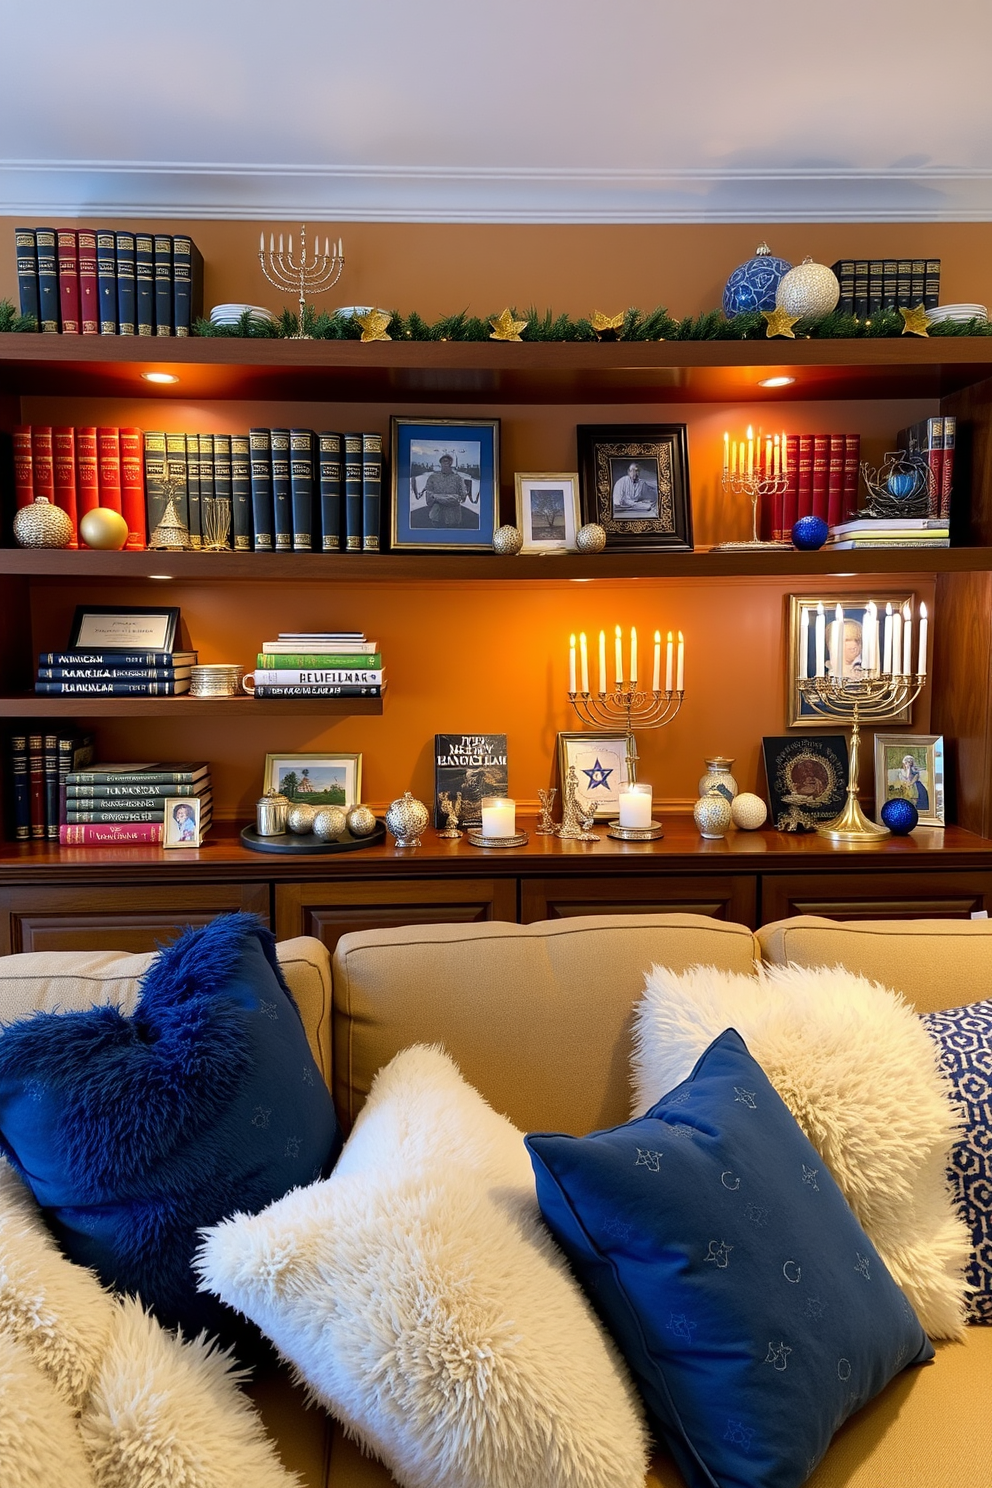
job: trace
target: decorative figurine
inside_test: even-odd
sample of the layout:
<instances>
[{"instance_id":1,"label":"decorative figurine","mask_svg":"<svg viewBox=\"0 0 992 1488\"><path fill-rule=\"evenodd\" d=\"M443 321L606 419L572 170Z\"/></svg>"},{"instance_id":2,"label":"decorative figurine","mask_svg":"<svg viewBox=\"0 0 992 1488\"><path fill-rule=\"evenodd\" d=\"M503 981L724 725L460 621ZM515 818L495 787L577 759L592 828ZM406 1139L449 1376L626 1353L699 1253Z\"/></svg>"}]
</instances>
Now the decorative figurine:
<instances>
[{"instance_id":1,"label":"decorative figurine","mask_svg":"<svg viewBox=\"0 0 992 1488\"><path fill-rule=\"evenodd\" d=\"M698 781L698 794L704 796L715 790L726 797L731 803L738 793L738 784L732 773L734 759L726 757L715 756L704 760L706 772Z\"/></svg>"},{"instance_id":2,"label":"decorative figurine","mask_svg":"<svg viewBox=\"0 0 992 1488\"><path fill-rule=\"evenodd\" d=\"M457 825L462 802L461 792L457 793L453 803L449 792L440 792L438 798L441 809L445 812L446 820L444 829L439 830L437 834L440 839L461 839L462 833Z\"/></svg>"},{"instance_id":3,"label":"decorative figurine","mask_svg":"<svg viewBox=\"0 0 992 1488\"><path fill-rule=\"evenodd\" d=\"M599 836L589 830L595 816L588 816L587 810L578 803L578 776L574 765L569 765L563 790L563 815L557 834L561 839L581 841L600 841Z\"/></svg>"},{"instance_id":4,"label":"decorative figurine","mask_svg":"<svg viewBox=\"0 0 992 1488\"><path fill-rule=\"evenodd\" d=\"M408 791L391 803L385 814L385 824L395 839L395 848L415 848L421 846L420 833L426 829L430 820L430 814L425 804L413 797L412 793Z\"/></svg>"},{"instance_id":5,"label":"decorative figurine","mask_svg":"<svg viewBox=\"0 0 992 1488\"><path fill-rule=\"evenodd\" d=\"M541 809L539 821L535 831L535 835L557 835L558 829L553 820L553 805L557 787L538 788L538 796Z\"/></svg>"}]
</instances>

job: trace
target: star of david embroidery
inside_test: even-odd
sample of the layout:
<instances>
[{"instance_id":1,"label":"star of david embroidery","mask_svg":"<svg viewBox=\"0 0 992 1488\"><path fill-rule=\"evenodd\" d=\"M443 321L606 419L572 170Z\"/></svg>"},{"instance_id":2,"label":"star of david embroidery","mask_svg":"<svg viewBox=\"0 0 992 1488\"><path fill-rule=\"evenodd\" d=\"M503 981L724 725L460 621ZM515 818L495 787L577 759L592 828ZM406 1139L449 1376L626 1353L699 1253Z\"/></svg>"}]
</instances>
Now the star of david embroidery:
<instances>
[{"instance_id":1,"label":"star of david embroidery","mask_svg":"<svg viewBox=\"0 0 992 1488\"><path fill-rule=\"evenodd\" d=\"M666 1104L670 1106L678 1105L686 1103L691 1097L691 1090L685 1089L677 1093L668 1097Z\"/></svg>"},{"instance_id":2,"label":"star of david embroidery","mask_svg":"<svg viewBox=\"0 0 992 1488\"><path fill-rule=\"evenodd\" d=\"M744 1452L748 1452L754 1435L754 1428L747 1427L740 1421L728 1417L727 1428L724 1435L724 1440L734 1445L742 1448Z\"/></svg>"},{"instance_id":3,"label":"star of david embroidery","mask_svg":"<svg viewBox=\"0 0 992 1488\"><path fill-rule=\"evenodd\" d=\"M626 1242L630 1237L631 1229L631 1225L614 1218L605 1225L605 1232L612 1237L622 1242Z\"/></svg>"},{"instance_id":4,"label":"star of david embroidery","mask_svg":"<svg viewBox=\"0 0 992 1488\"><path fill-rule=\"evenodd\" d=\"M260 998L260 1012L267 1018L272 1021L277 1021L278 1017L277 1006L275 1002L270 1002Z\"/></svg>"},{"instance_id":5,"label":"star of david embroidery","mask_svg":"<svg viewBox=\"0 0 992 1488\"><path fill-rule=\"evenodd\" d=\"M817 1180L818 1170L812 1169L803 1164L802 1166L803 1178L803 1183L809 1186L816 1191L819 1191Z\"/></svg>"},{"instance_id":6,"label":"star of david embroidery","mask_svg":"<svg viewBox=\"0 0 992 1488\"><path fill-rule=\"evenodd\" d=\"M806 1318L816 1321L821 1319L824 1315L824 1306L822 1302L819 1298L811 1296L807 1298L803 1310L803 1314Z\"/></svg>"},{"instance_id":7,"label":"star of david embroidery","mask_svg":"<svg viewBox=\"0 0 992 1488\"><path fill-rule=\"evenodd\" d=\"M735 1086L735 1103L741 1103L751 1109L756 1109L755 1092L744 1088Z\"/></svg>"},{"instance_id":8,"label":"star of david embroidery","mask_svg":"<svg viewBox=\"0 0 992 1488\"><path fill-rule=\"evenodd\" d=\"M260 1129L266 1129L269 1125L269 1119L271 1115L271 1108L266 1108L259 1106L255 1106L252 1118L252 1125Z\"/></svg>"},{"instance_id":9,"label":"star of david embroidery","mask_svg":"<svg viewBox=\"0 0 992 1488\"><path fill-rule=\"evenodd\" d=\"M689 1343L692 1343L692 1335L698 1324L694 1321L687 1318L685 1314L676 1314L672 1313L665 1328L677 1337Z\"/></svg>"},{"instance_id":10,"label":"star of david embroidery","mask_svg":"<svg viewBox=\"0 0 992 1488\"><path fill-rule=\"evenodd\" d=\"M597 756L594 766L590 769L582 769L582 773L586 774L589 782L589 791L599 788L609 791L608 780L614 769L603 767Z\"/></svg>"},{"instance_id":11,"label":"star of david embroidery","mask_svg":"<svg viewBox=\"0 0 992 1488\"><path fill-rule=\"evenodd\" d=\"M870 1270L870 1258L857 1253L858 1258L854 1269L862 1275L865 1280L871 1281Z\"/></svg>"},{"instance_id":12,"label":"star of david embroidery","mask_svg":"<svg viewBox=\"0 0 992 1488\"><path fill-rule=\"evenodd\" d=\"M288 1158L297 1158L300 1154L300 1141L298 1137L293 1136L287 1139L285 1151L284 1155Z\"/></svg>"},{"instance_id":13,"label":"star of david embroidery","mask_svg":"<svg viewBox=\"0 0 992 1488\"><path fill-rule=\"evenodd\" d=\"M787 1359L792 1351L791 1347L787 1346L781 1341L776 1345L770 1341L768 1345L768 1351L763 1362L770 1363L779 1372L785 1371L787 1367Z\"/></svg>"},{"instance_id":14,"label":"star of david embroidery","mask_svg":"<svg viewBox=\"0 0 992 1488\"><path fill-rule=\"evenodd\" d=\"M768 1222L768 1208L749 1203L745 1209L745 1217L753 1224L758 1227L766 1227Z\"/></svg>"},{"instance_id":15,"label":"star of david embroidery","mask_svg":"<svg viewBox=\"0 0 992 1488\"><path fill-rule=\"evenodd\" d=\"M311 1087L314 1085L314 1077L312 1069L309 1065L304 1065L302 1075L303 1083Z\"/></svg>"},{"instance_id":16,"label":"star of david embroidery","mask_svg":"<svg viewBox=\"0 0 992 1488\"><path fill-rule=\"evenodd\" d=\"M723 1241L710 1240L704 1261L713 1263L720 1269L726 1269L729 1264L729 1254L734 1247Z\"/></svg>"},{"instance_id":17,"label":"star of david embroidery","mask_svg":"<svg viewBox=\"0 0 992 1488\"><path fill-rule=\"evenodd\" d=\"M646 1166L650 1172L660 1172L660 1161L663 1155L661 1152L650 1150L645 1150L638 1148L635 1166Z\"/></svg>"}]
</instances>

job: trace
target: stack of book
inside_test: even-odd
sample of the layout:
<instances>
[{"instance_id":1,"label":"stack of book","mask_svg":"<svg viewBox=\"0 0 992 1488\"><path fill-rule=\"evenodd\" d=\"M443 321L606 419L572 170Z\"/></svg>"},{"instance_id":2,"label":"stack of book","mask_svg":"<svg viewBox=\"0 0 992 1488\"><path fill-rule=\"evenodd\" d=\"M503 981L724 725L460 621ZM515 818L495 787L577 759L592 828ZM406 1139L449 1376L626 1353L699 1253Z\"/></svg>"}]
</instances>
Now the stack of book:
<instances>
[{"instance_id":1,"label":"stack of book","mask_svg":"<svg viewBox=\"0 0 992 1488\"><path fill-rule=\"evenodd\" d=\"M386 687L381 655L375 642L356 632L328 632L324 633L281 633L276 640L264 643L254 675L256 698L318 697L381 697Z\"/></svg>"},{"instance_id":2,"label":"stack of book","mask_svg":"<svg viewBox=\"0 0 992 1488\"><path fill-rule=\"evenodd\" d=\"M948 523L940 518L896 518L892 519L866 518L840 524L832 528L824 546L836 549L855 549L948 547L950 542Z\"/></svg>"},{"instance_id":3,"label":"stack of book","mask_svg":"<svg viewBox=\"0 0 992 1488\"><path fill-rule=\"evenodd\" d=\"M195 651L152 651L148 652L88 651L78 649L54 653L40 653L35 694L62 696L178 696L189 692L191 668L198 658Z\"/></svg>"},{"instance_id":4,"label":"stack of book","mask_svg":"<svg viewBox=\"0 0 992 1488\"><path fill-rule=\"evenodd\" d=\"M838 312L866 320L879 309L911 308L922 305L929 309L938 306L941 263L939 259L870 259L841 260L831 265L840 285L840 297L837 307Z\"/></svg>"},{"instance_id":5,"label":"stack of book","mask_svg":"<svg viewBox=\"0 0 992 1488\"><path fill-rule=\"evenodd\" d=\"M93 734L81 732L71 726L58 726L46 721L21 723L15 726L8 741L11 816L10 829L14 840L59 840L60 826L64 819L68 774L91 763L94 756Z\"/></svg>"},{"instance_id":6,"label":"stack of book","mask_svg":"<svg viewBox=\"0 0 992 1488\"><path fill-rule=\"evenodd\" d=\"M124 843L158 843L162 841L167 797L199 797L201 802L200 821L201 835L211 825L212 797L209 765L200 763L100 764L67 774L65 819L59 830L60 844L117 845Z\"/></svg>"},{"instance_id":7,"label":"stack of book","mask_svg":"<svg viewBox=\"0 0 992 1488\"><path fill-rule=\"evenodd\" d=\"M189 236L83 228L70 230L15 228L15 242L21 314L34 317L42 333L188 337L203 308L203 259Z\"/></svg>"},{"instance_id":8,"label":"stack of book","mask_svg":"<svg viewBox=\"0 0 992 1488\"><path fill-rule=\"evenodd\" d=\"M930 517L940 517L946 526L950 517L956 437L956 415L926 418L899 432L897 439L897 449L926 457L930 472Z\"/></svg>"},{"instance_id":9,"label":"stack of book","mask_svg":"<svg viewBox=\"0 0 992 1488\"><path fill-rule=\"evenodd\" d=\"M801 516L816 515L833 527L852 516L857 509L860 456L860 436L856 434L805 434L786 436L786 482L784 491L772 498L766 518L765 536L777 541L789 541L793 525Z\"/></svg>"},{"instance_id":10,"label":"stack of book","mask_svg":"<svg viewBox=\"0 0 992 1488\"><path fill-rule=\"evenodd\" d=\"M63 508L77 528L80 517L96 507L109 508L123 515L129 527L126 549L146 548L144 476L142 466L142 432L139 428L20 425L12 431L16 507L28 506L38 495ZM79 546L75 534L68 547Z\"/></svg>"}]
</instances>

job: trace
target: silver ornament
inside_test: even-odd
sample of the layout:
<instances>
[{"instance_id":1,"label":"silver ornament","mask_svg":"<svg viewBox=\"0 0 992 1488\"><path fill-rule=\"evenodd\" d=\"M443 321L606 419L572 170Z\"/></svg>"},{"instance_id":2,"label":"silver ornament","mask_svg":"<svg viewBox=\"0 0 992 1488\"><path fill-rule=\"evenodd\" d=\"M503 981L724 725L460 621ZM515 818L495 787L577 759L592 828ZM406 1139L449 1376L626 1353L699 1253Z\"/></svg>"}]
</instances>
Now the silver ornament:
<instances>
[{"instance_id":1,"label":"silver ornament","mask_svg":"<svg viewBox=\"0 0 992 1488\"><path fill-rule=\"evenodd\" d=\"M576 547L579 552L585 554L595 554L603 551L606 545L607 536L604 528L597 523L588 523L580 528L576 536Z\"/></svg>"},{"instance_id":2,"label":"silver ornament","mask_svg":"<svg viewBox=\"0 0 992 1488\"><path fill-rule=\"evenodd\" d=\"M734 825L743 830L756 830L763 825L767 817L767 807L762 798L752 793L744 792L737 795L731 804L732 817Z\"/></svg>"},{"instance_id":3,"label":"silver ornament","mask_svg":"<svg viewBox=\"0 0 992 1488\"><path fill-rule=\"evenodd\" d=\"M400 848L421 846L419 833L426 829L430 820L430 814L427 807L407 790L404 795L391 803L385 814L385 822L388 829L395 839L395 847Z\"/></svg>"},{"instance_id":4,"label":"silver ornament","mask_svg":"<svg viewBox=\"0 0 992 1488\"><path fill-rule=\"evenodd\" d=\"M51 503L46 497L36 497L32 503L18 510L13 522L13 530L16 541L21 547L52 548L64 548L71 540L74 534L74 526L68 514L60 507Z\"/></svg>"},{"instance_id":5,"label":"silver ornament","mask_svg":"<svg viewBox=\"0 0 992 1488\"><path fill-rule=\"evenodd\" d=\"M314 835L322 840L328 840L342 836L346 828L346 812L344 808L332 805L323 807L318 810L313 818L312 829Z\"/></svg>"},{"instance_id":6,"label":"silver ornament","mask_svg":"<svg viewBox=\"0 0 992 1488\"><path fill-rule=\"evenodd\" d=\"M523 543L523 536L520 530L514 525L506 524L497 529L493 537L493 551L498 554L512 556L520 553Z\"/></svg>"},{"instance_id":7,"label":"silver ornament","mask_svg":"<svg viewBox=\"0 0 992 1488\"><path fill-rule=\"evenodd\" d=\"M291 833L304 834L311 832L318 808L308 804L295 803L291 806L287 815L286 825Z\"/></svg>"},{"instance_id":8,"label":"silver ornament","mask_svg":"<svg viewBox=\"0 0 992 1488\"><path fill-rule=\"evenodd\" d=\"M372 809L365 805L356 805L347 813L346 820L347 830L355 837L368 837L376 830L376 819Z\"/></svg>"},{"instance_id":9,"label":"silver ornament","mask_svg":"<svg viewBox=\"0 0 992 1488\"><path fill-rule=\"evenodd\" d=\"M706 839L718 839L723 837L731 824L732 818L731 804L724 795L715 792L702 796L697 801L693 809L694 820L702 836Z\"/></svg>"},{"instance_id":10,"label":"silver ornament","mask_svg":"<svg viewBox=\"0 0 992 1488\"><path fill-rule=\"evenodd\" d=\"M776 308L785 310L788 315L799 317L822 317L835 309L840 297L840 286L837 278L830 268L806 258L802 263L785 274L779 282L776 294Z\"/></svg>"}]
</instances>

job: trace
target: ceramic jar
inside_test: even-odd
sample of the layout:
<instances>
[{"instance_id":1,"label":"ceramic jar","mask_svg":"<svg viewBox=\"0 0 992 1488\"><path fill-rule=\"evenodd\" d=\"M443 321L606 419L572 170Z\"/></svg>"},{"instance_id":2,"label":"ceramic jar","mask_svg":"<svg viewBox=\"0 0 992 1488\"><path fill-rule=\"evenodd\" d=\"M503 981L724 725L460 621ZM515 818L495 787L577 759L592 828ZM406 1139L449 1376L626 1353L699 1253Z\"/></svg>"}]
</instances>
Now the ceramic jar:
<instances>
[{"instance_id":1,"label":"ceramic jar","mask_svg":"<svg viewBox=\"0 0 992 1488\"><path fill-rule=\"evenodd\" d=\"M719 792L730 804L738 792L738 784L731 772L735 760L727 757L715 756L704 760L706 772L698 781L698 790L701 797L705 796L714 790Z\"/></svg>"},{"instance_id":2,"label":"ceramic jar","mask_svg":"<svg viewBox=\"0 0 992 1488\"><path fill-rule=\"evenodd\" d=\"M430 820L430 814L426 806L408 791L391 803L385 814L385 822L388 829L395 838L395 847L400 848L421 846L419 833L427 828Z\"/></svg>"},{"instance_id":3,"label":"ceramic jar","mask_svg":"<svg viewBox=\"0 0 992 1488\"><path fill-rule=\"evenodd\" d=\"M718 789L709 794L701 796L697 801L693 810L694 821L702 837L708 839L718 839L724 837L732 821L731 803Z\"/></svg>"}]
</instances>

